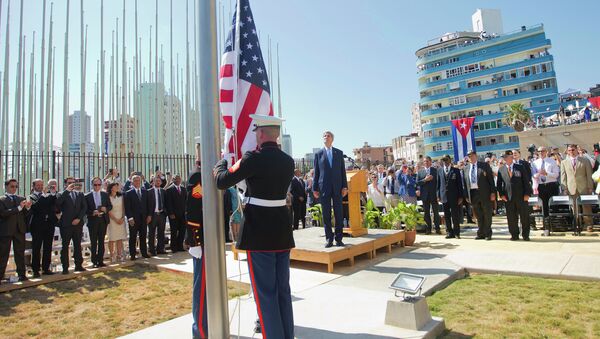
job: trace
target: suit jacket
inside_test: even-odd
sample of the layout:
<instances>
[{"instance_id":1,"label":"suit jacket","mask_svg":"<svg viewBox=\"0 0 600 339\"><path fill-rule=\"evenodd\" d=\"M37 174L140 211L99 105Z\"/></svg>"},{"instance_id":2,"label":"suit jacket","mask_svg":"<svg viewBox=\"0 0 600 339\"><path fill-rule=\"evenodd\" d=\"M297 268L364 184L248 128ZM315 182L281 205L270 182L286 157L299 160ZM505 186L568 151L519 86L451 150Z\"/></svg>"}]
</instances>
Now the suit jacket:
<instances>
[{"instance_id":1,"label":"suit jacket","mask_svg":"<svg viewBox=\"0 0 600 339\"><path fill-rule=\"evenodd\" d=\"M30 211L30 216L28 220L29 229L33 232L44 229L50 225L53 229L59 221L56 215L59 212L56 208L56 203L57 195L43 194L40 196L31 193L30 198L32 205Z\"/></svg>"},{"instance_id":2,"label":"suit jacket","mask_svg":"<svg viewBox=\"0 0 600 339\"><path fill-rule=\"evenodd\" d=\"M166 213L165 204L165 196L166 194L164 189L162 188L158 188L160 195L161 202L160 205L156 199L155 192L157 189L154 187L147 191L148 195L147 204L147 209L148 215L153 216L155 212L155 209L158 205L162 207L162 213Z\"/></svg>"},{"instance_id":3,"label":"suit jacket","mask_svg":"<svg viewBox=\"0 0 600 339\"><path fill-rule=\"evenodd\" d=\"M108 213L112 208L112 204L111 204L109 196L107 192L102 191L100 192L101 198L101 207L107 207L107 212L102 215L107 225L110 221ZM93 192L90 192L85 195L86 201L87 209L86 213L88 217L93 217L93 212L97 209L95 201L93 196Z\"/></svg>"},{"instance_id":4,"label":"suit jacket","mask_svg":"<svg viewBox=\"0 0 600 339\"><path fill-rule=\"evenodd\" d=\"M448 174L447 176L442 168L438 171L437 190L437 195L439 200L444 204L457 204L459 198L464 198L463 185L460 170L454 167L450 167Z\"/></svg>"},{"instance_id":5,"label":"suit jacket","mask_svg":"<svg viewBox=\"0 0 600 339\"><path fill-rule=\"evenodd\" d=\"M165 191L165 208L168 215L172 215L173 214L182 219L185 217L187 196L187 191L186 187L180 186L180 191L177 190L176 186L172 184Z\"/></svg>"},{"instance_id":6,"label":"suit jacket","mask_svg":"<svg viewBox=\"0 0 600 339\"><path fill-rule=\"evenodd\" d=\"M347 188L347 180L345 166L344 168L343 154L341 150L332 147L332 155L333 157L332 166L330 166L325 148L320 149L315 155L314 164L313 192L319 192L321 196L330 197L334 195L341 197L341 191L343 188Z\"/></svg>"},{"instance_id":7,"label":"suit jacket","mask_svg":"<svg viewBox=\"0 0 600 339\"><path fill-rule=\"evenodd\" d=\"M59 227L71 227L73 219L78 219L81 221L76 226L82 227L84 223L84 217L86 216L87 206L86 200L83 193L75 191L76 197L74 201L71 197L71 192L65 190L58 194L56 201L56 206L58 210L62 213L59 223Z\"/></svg>"},{"instance_id":8,"label":"suit jacket","mask_svg":"<svg viewBox=\"0 0 600 339\"><path fill-rule=\"evenodd\" d=\"M491 194L496 192L496 187L494 181L494 175L492 170L489 164L485 162L479 161L477 163L477 183L479 192L481 197L484 197L484 201L489 201L489 197ZM473 164L468 163L463 170L463 176L465 187L467 192L466 196L471 200L470 189L471 191L470 172Z\"/></svg>"},{"instance_id":9,"label":"suit jacket","mask_svg":"<svg viewBox=\"0 0 600 339\"><path fill-rule=\"evenodd\" d=\"M148 208L148 192L145 188L141 187L141 197L138 197L136 190L133 188L126 192L124 196L125 208L125 213L128 218L133 218L135 222L136 226L145 225L145 218L149 215Z\"/></svg>"},{"instance_id":10,"label":"suit jacket","mask_svg":"<svg viewBox=\"0 0 600 339\"><path fill-rule=\"evenodd\" d=\"M561 162L560 171L561 186L566 187L569 195L584 194L590 194L593 189L594 185L592 177L592 167L590 161L584 157L578 156L576 159L576 165L575 169L573 168L571 158L568 157Z\"/></svg>"},{"instance_id":11,"label":"suit jacket","mask_svg":"<svg viewBox=\"0 0 600 339\"><path fill-rule=\"evenodd\" d=\"M525 167L516 163L513 163L512 178L509 174L507 165L499 167L497 179L497 189L500 196L506 196L509 201L517 200L522 202L525 195L530 196L532 195L532 188L528 174L528 172Z\"/></svg>"},{"instance_id":12,"label":"suit jacket","mask_svg":"<svg viewBox=\"0 0 600 339\"><path fill-rule=\"evenodd\" d=\"M519 161L515 161L515 163L520 165L523 166L523 169L525 173L525 175L528 180L530 187L533 183L532 172L532 168L530 163L526 160L520 159Z\"/></svg>"},{"instance_id":13,"label":"suit jacket","mask_svg":"<svg viewBox=\"0 0 600 339\"><path fill-rule=\"evenodd\" d=\"M417 175L417 186L419 187L420 195L420 199L423 201L432 201L437 199L437 188L438 176L437 171L434 167L430 167L430 174L434 178L430 181L425 181L427 174L427 170L424 168L419 171Z\"/></svg>"},{"instance_id":14,"label":"suit jacket","mask_svg":"<svg viewBox=\"0 0 600 339\"><path fill-rule=\"evenodd\" d=\"M307 194L306 191L305 184L303 180L296 177L295 177L293 178L292 179L291 186L291 190L290 191L293 197L293 203L306 203ZM303 198L302 202L299 198Z\"/></svg>"},{"instance_id":15,"label":"suit jacket","mask_svg":"<svg viewBox=\"0 0 600 339\"><path fill-rule=\"evenodd\" d=\"M18 233L24 234L27 230L26 220L29 213L24 207L20 212L18 207L25 198L21 196L16 196L16 201L14 201L5 194L5 195L0 196L0 236L12 236Z\"/></svg>"}]
</instances>

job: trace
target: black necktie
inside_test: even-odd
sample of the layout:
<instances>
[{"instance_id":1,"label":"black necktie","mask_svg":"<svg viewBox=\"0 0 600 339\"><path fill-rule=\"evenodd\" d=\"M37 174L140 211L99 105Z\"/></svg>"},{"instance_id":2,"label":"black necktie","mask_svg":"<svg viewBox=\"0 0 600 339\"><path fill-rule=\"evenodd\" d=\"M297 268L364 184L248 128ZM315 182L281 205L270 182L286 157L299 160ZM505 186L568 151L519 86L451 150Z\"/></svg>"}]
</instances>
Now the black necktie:
<instances>
[{"instance_id":1,"label":"black necktie","mask_svg":"<svg viewBox=\"0 0 600 339\"><path fill-rule=\"evenodd\" d=\"M161 211L162 211L162 202L160 189L157 190L158 198L158 210Z\"/></svg>"}]
</instances>

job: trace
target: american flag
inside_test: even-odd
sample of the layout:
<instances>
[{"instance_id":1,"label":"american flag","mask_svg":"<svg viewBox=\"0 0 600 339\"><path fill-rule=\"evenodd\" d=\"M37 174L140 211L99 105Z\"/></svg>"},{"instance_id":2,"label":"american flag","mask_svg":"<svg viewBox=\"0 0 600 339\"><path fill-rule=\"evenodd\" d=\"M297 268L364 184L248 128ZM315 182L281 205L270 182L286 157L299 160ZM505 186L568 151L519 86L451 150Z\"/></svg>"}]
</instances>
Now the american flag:
<instances>
[{"instance_id":1,"label":"american flag","mask_svg":"<svg viewBox=\"0 0 600 339\"><path fill-rule=\"evenodd\" d=\"M256 28L248 0L238 0L239 4L236 8L233 18L230 32L226 41L220 72L220 108L225 127L224 150L224 158L230 161L234 159L240 159L243 153L256 148L255 133L251 129L252 121L249 114L273 115L269 83L265 65L261 52ZM237 8L240 8L239 23L237 19ZM239 36L235 35L239 30Z\"/></svg>"}]
</instances>

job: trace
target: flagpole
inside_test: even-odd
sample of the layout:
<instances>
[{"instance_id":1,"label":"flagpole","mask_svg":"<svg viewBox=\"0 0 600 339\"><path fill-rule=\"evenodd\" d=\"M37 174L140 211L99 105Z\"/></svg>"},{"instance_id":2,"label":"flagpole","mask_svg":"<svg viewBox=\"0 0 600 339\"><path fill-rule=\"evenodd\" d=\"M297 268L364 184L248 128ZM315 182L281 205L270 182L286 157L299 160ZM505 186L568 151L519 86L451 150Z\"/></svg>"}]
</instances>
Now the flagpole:
<instances>
[{"instance_id":1,"label":"flagpole","mask_svg":"<svg viewBox=\"0 0 600 339\"><path fill-rule=\"evenodd\" d=\"M218 160L220 140L217 71L216 0L199 2L199 23L198 32L200 52L199 57L199 67L201 83L200 96L201 108L199 113L201 118L201 156L203 184L203 225L223 225L223 199L212 176L212 167ZM208 327L211 338L229 338L229 321L225 263L224 232L223 227L204 227L204 259L206 271L206 290L208 313Z\"/></svg>"}]
</instances>

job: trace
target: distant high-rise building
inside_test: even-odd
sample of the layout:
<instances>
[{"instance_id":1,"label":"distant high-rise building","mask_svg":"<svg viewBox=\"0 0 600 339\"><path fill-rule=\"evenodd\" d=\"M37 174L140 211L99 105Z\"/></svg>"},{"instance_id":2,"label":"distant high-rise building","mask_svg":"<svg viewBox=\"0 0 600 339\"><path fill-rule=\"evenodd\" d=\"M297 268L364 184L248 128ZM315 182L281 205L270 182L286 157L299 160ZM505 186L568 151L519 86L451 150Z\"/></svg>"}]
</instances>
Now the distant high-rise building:
<instances>
[{"instance_id":1,"label":"distant high-rise building","mask_svg":"<svg viewBox=\"0 0 600 339\"><path fill-rule=\"evenodd\" d=\"M556 76L552 56L549 52L551 41L546 37L543 24L530 27L523 26L517 31L503 34L499 11L478 10L473 17L475 32L462 32L448 33L441 37L430 40L426 46L416 51L418 82L420 93L420 106L423 125L424 153L436 159L444 155L453 153L453 143L451 121L459 118L474 117L475 142L478 153L484 154L489 152L499 154L506 150L519 148L519 137L513 128L504 123L504 116L512 104L522 104L531 114L534 120L539 116L549 116L558 112L559 105Z\"/></svg>"},{"instance_id":2,"label":"distant high-rise building","mask_svg":"<svg viewBox=\"0 0 600 339\"><path fill-rule=\"evenodd\" d=\"M419 104L415 103L413 103L411 107L412 125L412 133L416 133L417 135L422 136L423 132L422 127L421 116L421 112Z\"/></svg>"},{"instance_id":3,"label":"distant high-rise building","mask_svg":"<svg viewBox=\"0 0 600 339\"><path fill-rule=\"evenodd\" d=\"M77 110L73 114L69 115L68 120L69 131L68 136L68 144L80 144L91 143L91 117L84 112Z\"/></svg>"},{"instance_id":4,"label":"distant high-rise building","mask_svg":"<svg viewBox=\"0 0 600 339\"><path fill-rule=\"evenodd\" d=\"M103 141L106 147L107 153L122 153L124 154L134 152L135 154L136 138L135 127L136 123L133 117L128 116L123 119L123 117L113 120L104 121L103 137L104 136Z\"/></svg>"},{"instance_id":5,"label":"distant high-rise building","mask_svg":"<svg viewBox=\"0 0 600 339\"><path fill-rule=\"evenodd\" d=\"M140 107L139 131L140 136L135 138L139 146L140 153L151 154L182 154L184 151L184 130L182 118L182 110L181 100L175 96L165 93L164 83L142 83L136 94L139 95Z\"/></svg>"},{"instance_id":6,"label":"distant high-rise building","mask_svg":"<svg viewBox=\"0 0 600 339\"><path fill-rule=\"evenodd\" d=\"M283 133L281 139L281 143L283 152L284 152L290 156L292 156L292 142L291 135Z\"/></svg>"}]
</instances>

